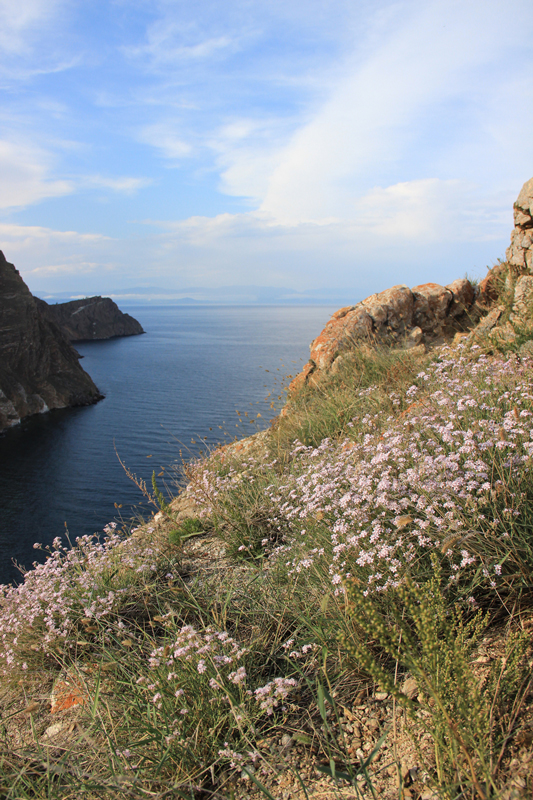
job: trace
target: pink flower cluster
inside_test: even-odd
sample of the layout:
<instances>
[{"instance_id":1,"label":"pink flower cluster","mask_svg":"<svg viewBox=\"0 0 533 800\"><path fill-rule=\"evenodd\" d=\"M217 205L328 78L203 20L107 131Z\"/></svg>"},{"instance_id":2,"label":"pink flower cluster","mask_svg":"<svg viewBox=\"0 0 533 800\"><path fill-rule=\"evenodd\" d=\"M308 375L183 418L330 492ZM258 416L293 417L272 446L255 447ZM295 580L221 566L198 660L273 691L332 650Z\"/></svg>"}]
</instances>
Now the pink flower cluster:
<instances>
[{"instance_id":1,"label":"pink flower cluster","mask_svg":"<svg viewBox=\"0 0 533 800\"><path fill-rule=\"evenodd\" d=\"M278 706L280 702L284 701L290 692L294 691L298 686L298 682L291 678L278 677L261 687L255 689L254 694L257 701L262 711L266 712L268 715L272 715L274 709Z\"/></svg>"},{"instance_id":2,"label":"pink flower cluster","mask_svg":"<svg viewBox=\"0 0 533 800\"><path fill-rule=\"evenodd\" d=\"M335 593L342 592L342 581L353 576L365 579L370 592L396 585L405 569L424 555L439 550L452 535L464 546L444 548L452 575L479 564L479 555L469 550L468 539L473 529L504 539L520 511L520 495L510 488L518 483L533 454L533 385L531 381L533 361L513 356L504 360L443 349L440 356L397 401L408 410L385 419L379 414L365 413L351 421L349 437L341 440L325 439L316 449L295 442L290 468L280 478L271 473L273 479L264 489L264 514L282 542L269 557L275 560L283 559L291 574L297 574L325 561ZM201 489L215 511L229 501L227 496L239 490L239 483L257 474L257 465L249 461L237 473L237 468L223 476L205 470L201 477ZM502 566L483 564L485 571L500 575ZM361 398L372 395L372 387L361 392Z\"/></svg>"},{"instance_id":3,"label":"pink flower cluster","mask_svg":"<svg viewBox=\"0 0 533 800\"><path fill-rule=\"evenodd\" d=\"M0 671L5 674L11 669L22 665L27 647L46 655L55 654L58 642L65 650L74 647L76 639L72 634L79 620L109 620L119 611L132 587L120 587L120 580L115 588L110 588L109 576L116 573L119 565L122 570L129 568L137 573L155 569L154 562L157 556L153 548L140 537L125 539L114 530L114 522L105 527L106 535L102 540L95 536L79 537L72 548L63 545L59 536L55 539L49 555L44 563L35 565L24 576L24 582L17 586L9 585L0 586ZM120 557L117 549L120 545Z\"/></svg>"}]
</instances>

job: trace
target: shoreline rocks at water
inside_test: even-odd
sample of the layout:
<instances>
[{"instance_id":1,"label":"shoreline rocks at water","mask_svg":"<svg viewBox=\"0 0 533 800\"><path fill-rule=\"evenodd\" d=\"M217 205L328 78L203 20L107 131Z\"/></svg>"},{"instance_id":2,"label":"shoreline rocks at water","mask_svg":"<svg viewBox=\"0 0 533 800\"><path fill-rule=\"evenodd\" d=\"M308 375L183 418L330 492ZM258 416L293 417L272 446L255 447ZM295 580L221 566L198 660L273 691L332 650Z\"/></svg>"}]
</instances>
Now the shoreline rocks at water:
<instances>
[{"instance_id":1,"label":"shoreline rocks at water","mask_svg":"<svg viewBox=\"0 0 533 800\"><path fill-rule=\"evenodd\" d=\"M0 250L0 431L13 427L26 417L53 409L94 404L104 398L90 377L79 364L79 356L58 327L43 314L38 304L13 264L9 263Z\"/></svg>"},{"instance_id":2,"label":"shoreline rocks at water","mask_svg":"<svg viewBox=\"0 0 533 800\"><path fill-rule=\"evenodd\" d=\"M99 296L95 296L51 305L40 299L35 298L36 302L44 316L59 327L70 342L76 342L107 339L126 336L139 335L145 333L140 323L130 315L121 311L112 299Z\"/></svg>"}]
</instances>

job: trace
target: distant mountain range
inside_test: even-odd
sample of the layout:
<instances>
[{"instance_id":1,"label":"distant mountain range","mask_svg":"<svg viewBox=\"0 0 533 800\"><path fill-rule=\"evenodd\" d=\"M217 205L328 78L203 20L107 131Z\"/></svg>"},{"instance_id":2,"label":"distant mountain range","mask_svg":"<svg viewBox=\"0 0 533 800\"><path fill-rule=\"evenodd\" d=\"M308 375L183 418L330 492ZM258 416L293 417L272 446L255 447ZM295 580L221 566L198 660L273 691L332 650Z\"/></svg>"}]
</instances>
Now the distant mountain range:
<instances>
[{"instance_id":1,"label":"distant mountain range","mask_svg":"<svg viewBox=\"0 0 533 800\"><path fill-rule=\"evenodd\" d=\"M280 287L234 285L223 287L186 287L180 290L169 289L159 286L136 286L113 290L106 292L106 296L110 297L122 306L151 304L156 305L304 305L351 305L358 301L349 290L343 293L336 289L299 292ZM83 298L79 293L71 292L38 293L39 297L49 303L75 300Z\"/></svg>"}]
</instances>

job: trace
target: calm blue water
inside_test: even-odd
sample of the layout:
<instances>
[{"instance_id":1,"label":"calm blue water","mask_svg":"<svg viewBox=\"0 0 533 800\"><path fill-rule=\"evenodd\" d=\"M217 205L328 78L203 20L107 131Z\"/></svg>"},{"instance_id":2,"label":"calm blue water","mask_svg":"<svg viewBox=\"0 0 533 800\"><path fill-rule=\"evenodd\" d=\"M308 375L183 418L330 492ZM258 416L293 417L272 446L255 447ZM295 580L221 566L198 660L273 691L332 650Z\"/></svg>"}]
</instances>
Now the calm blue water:
<instances>
[{"instance_id":1,"label":"calm blue water","mask_svg":"<svg viewBox=\"0 0 533 800\"><path fill-rule=\"evenodd\" d=\"M31 418L0 438L0 584L19 577L12 560L29 567L37 557L33 542L48 544L68 526L70 538L99 531L120 513L127 520L137 513L150 511L136 486L128 479L118 461L114 448L132 471L149 482L152 473L199 452L201 441L208 447L237 436L250 435L256 428L247 423L238 426L237 410L257 419L257 425L264 428L275 413L263 399L270 392L279 395L281 376L298 371L308 358L310 341L318 335L335 307L138 307L127 310L145 327L146 335L77 345L84 367L107 398L93 407L57 411ZM123 505L118 512L115 503Z\"/></svg>"}]
</instances>

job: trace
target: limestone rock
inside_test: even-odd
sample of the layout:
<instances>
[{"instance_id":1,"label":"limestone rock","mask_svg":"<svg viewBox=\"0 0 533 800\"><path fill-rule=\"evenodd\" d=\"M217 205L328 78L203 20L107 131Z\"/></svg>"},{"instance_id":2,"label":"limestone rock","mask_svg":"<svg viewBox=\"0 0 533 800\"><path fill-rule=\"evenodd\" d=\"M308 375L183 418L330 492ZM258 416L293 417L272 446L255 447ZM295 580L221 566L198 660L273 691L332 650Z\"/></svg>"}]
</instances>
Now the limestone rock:
<instances>
[{"instance_id":1,"label":"limestone rock","mask_svg":"<svg viewBox=\"0 0 533 800\"><path fill-rule=\"evenodd\" d=\"M37 303L14 266L6 261L4 255L0 250L0 431L17 424L25 417L51 409L92 404L103 397L89 376L80 366L77 354L56 325L43 316Z\"/></svg>"},{"instance_id":2,"label":"limestone rock","mask_svg":"<svg viewBox=\"0 0 533 800\"><path fill-rule=\"evenodd\" d=\"M533 316L533 276L529 275L521 275L518 279L514 291L514 299L511 320L523 324L531 323Z\"/></svg>"},{"instance_id":3,"label":"limestone rock","mask_svg":"<svg viewBox=\"0 0 533 800\"><path fill-rule=\"evenodd\" d=\"M375 333L381 337L389 335L403 335L411 326L413 319L413 295L410 289L404 285L397 285L378 294L374 294L361 303L372 319Z\"/></svg>"},{"instance_id":4,"label":"limestone rock","mask_svg":"<svg viewBox=\"0 0 533 800\"><path fill-rule=\"evenodd\" d=\"M486 336L496 326L504 310L502 307L495 307L485 316L473 330L473 335L477 335Z\"/></svg>"},{"instance_id":5,"label":"limestone rock","mask_svg":"<svg viewBox=\"0 0 533 800\"><path fill-rule=\"evenodd\" d=\"M452 317L457 317L466 312L471 308L476 296L475 288L469 280L465 279L458 279L444 287L452 292L453 296L451 304L449 308L449 315Z\"/></svg>"},{"instance_id":6,"label":"limestone rock","mask_svg":"<svg viewBox=\"0 0 533 800\"><path fill-rule=\"evenodd\" d=\"M478 302L487 307L490 306L497 301L504 288L506 288L506 280L508 276L508 266L506 262L499 262L490 270L485 278L479 283L479 291Z\"/></svg>"},{"instance_id":7,"label":"limestone rock","mask_svg":"<svg viewBox=\"0 0 533 800\"><path fill-rule=\"evenodd\" d=\"M413 318L414 324L420 327L424 333L428 333L435 337L441 335L443 322L446 318L454 296L451 290L434 283L427 283L413 288L414 302L414 311Z\"/></svg>"},{"instance_id":8,"label":"limestone rock","mask_svg":"<svg viewBox=\"0 0 533 800\"><path fill-rule=\"evenodd\" d=\"M139 322L128 314L121 311L112 299L96 296L63 303L51 305L42 300L37 300L43 314L50 320L60 327L66 337L70 341L97 340L141 334L145 332Z\"/></svg>"},{"instance_id":9,"label":"limestone rock","mask_svg":"<svg viewBox=\"0 0 533 800\"><path fill-rule=\"evenodd\" d=\"M533 177L524 184L514 205L514 220L515 226L511 236L511 243L506 252L506 258L509 265L519 274L526 272L533 272Z\"/></svg>"}]
</instances>

